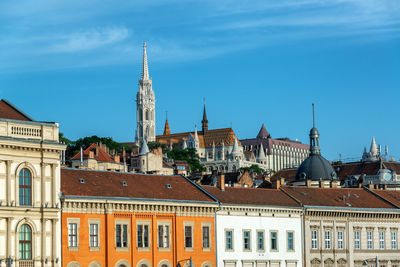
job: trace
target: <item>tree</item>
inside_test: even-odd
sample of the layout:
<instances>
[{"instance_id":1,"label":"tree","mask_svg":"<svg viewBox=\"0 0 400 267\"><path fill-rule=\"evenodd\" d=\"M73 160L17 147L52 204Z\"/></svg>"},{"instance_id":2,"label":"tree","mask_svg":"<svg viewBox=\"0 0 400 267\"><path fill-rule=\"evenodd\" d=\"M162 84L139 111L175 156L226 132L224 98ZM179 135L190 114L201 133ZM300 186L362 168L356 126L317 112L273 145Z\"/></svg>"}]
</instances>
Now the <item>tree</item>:
<instances>
[{"instance_id":1,"label":"tree","mask_svg":"<svg viewBox=\"0 0 400 267\"><path fill-rule=\"evenodd\" d=\"M247 171L250 173L253 173L260 174L265 172L265 170L261 168L257 165L254 164L249 167L242 167L238 170Z\"/></svg>"},{"instance_id":2,"label":"tree","mask_svg":"<svg viewBox=\"0 0 400 267\"><path fill-rule=\"evenodd\" d=\"M167 152L167 157L176 160L183 160L187 161L189 165L192 172L204 171L205 168L200 164L200 159L195 149L193 148L179 149L181 148L173 148L173 149Z\"/></svg>"},{"instance_id":3,"label":"tree","mask_svg":"<svg viewBox=\"0 0 400 267\"><path fill-rule=\"evenodd\" d=\"M148 142L147 144L150 151L154 150L152 149L156 149L160 147L161 147L163 151L167 148L165 144L162 144L158 142Z\"/></svg>"}]
</instances>

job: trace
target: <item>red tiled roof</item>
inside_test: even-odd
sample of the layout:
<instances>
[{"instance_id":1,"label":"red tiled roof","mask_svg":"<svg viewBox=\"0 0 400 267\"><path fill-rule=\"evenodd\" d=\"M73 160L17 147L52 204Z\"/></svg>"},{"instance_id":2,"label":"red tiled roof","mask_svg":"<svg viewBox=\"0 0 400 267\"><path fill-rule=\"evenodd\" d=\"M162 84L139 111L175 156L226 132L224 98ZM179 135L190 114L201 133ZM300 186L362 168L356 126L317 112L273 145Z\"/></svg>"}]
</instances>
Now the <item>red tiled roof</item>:
<instances>
[{"instance_id":1,"label":"red tiled roof","mask_svg":"<svg viewBox=\"0 0 400 267\"><path fill-rule=\"evenodd\" d=\"M274 206L297 207L301 206L283 192L279 190L273 189L248 188L238 187L225 187L225 191L220 190L218 187L208 186L202 186L203 188L215 197L222 203L229 204L236 204L263 205Z\"/></svg>"},{"instance_id":2,"label":"red tiled roof","mask_svg":"<svg viewBox=\"0 0 400 267\"><path fill-rule=\"evenodd\" d=\"M386 200L390 202L400 208L400 191L394 190L375 190L367 189L369 190Z\"/></svg>"},{"instance_id":3,"label":"red tiled roof","mask_svg":"<svg viewBox=\"0 0 400 267\"><path fill-rule=\"evenodd\" d=\"M181 176L172 176L152 175L99 171L95 171L76 169L66 169L61 169L61 190L64 195L77 196L108 197L131 198L159 199L210 202L215 201L203 192L188 180ZM79 178L84 178L84 184L80 183ZM122 181L126 181L127 186L122 186ZM168 183L172 188L166 187Z\"/></svg>"},{"instance_id":4,"label":"red tiled roof","mask_svg":"<svg viewBox=\"0 0 400 267\"><path fill-rule=\"evenodd\" d=\"M16 120L33 121L33 119L20 110L8 101L4 99L1 99L0 102L0 118L11 119Z\"/></svg>"},{"instance_id":5,"label":"red tiled roof","mask_svg":"<svg viewBox=\"0 0 400 267\"><path fill-rule=\"evenodd\" d=\"M309 206L345 207L349 208L376 208L395 209L394 206L379 198L367 191L361 188L319 188L295 186L290 187L286 186L281 186L280 189L301 202L302 205Z\"/></svg>"},{"instance_id":6,"label":"red tiled roof","mask_svg":"<svg viewBox=\"0 0 400 267\"><path fill-rule=\"evenodd\" d=\"M89 157L89 153L90 151L94 150L94 158L101 162L114 162L114 160L102 149L95 143L92 143L88 148L83 151L83 158L85 158L85 159ZM76 155L71 158L71 160L76 160L80 159L80 153L79 151ZM96 155L95 150L98 149L98 155Z\"/></svg>"}]
</instances>

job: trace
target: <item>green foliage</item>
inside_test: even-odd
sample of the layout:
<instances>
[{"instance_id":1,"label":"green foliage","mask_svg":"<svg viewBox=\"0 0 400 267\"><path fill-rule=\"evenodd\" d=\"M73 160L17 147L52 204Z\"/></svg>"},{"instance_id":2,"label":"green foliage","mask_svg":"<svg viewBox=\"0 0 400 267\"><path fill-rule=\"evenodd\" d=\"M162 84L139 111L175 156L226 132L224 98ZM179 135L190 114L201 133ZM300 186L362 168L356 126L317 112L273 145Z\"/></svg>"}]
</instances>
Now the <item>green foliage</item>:
<instances>
[{"instance_id":1,"label":"green foliage","mask_svg":"<svg viewBox=\"0 0 400 267\"><path fill-rule=\"evenodd\" d=\"M59 141L67 145L69 145L73 142L72 141L65 137L63 133L61 132L59 132Z\"/></svg>"},{"instance_id":2,"label":"green foliage","mask_svg":"<svg viewBox=\"0 0 400 267\"><path fill-rule=\"evenodd\" d=\"M173 148L172 150L167 152L167 157L176 160L183 160L187 161L189 165L192 172L196 172L203 171L206 169L200 164L200 160L198 155L195 149L193 148L180 149L178 148Z\"/></svg>"},{"instance_id":3,"label":"green foliage","mask_svg":"<svg viewBox=\"0 0 400 267\"><path fill-rule=\"evenodd\" d=\"M250 173L253 173L260 174L265 172L265 170L261 168L257 165L254 164L249 167L243 167L238 170L247 171Z\"/></svg>"},{"instance_id":4,"label":"green foliage","mask_svg":"<svg viewBox=\"0 0 400 267\"><path fill-rule=\"evenodd\" d=\"M332 162L332 165L342 165L343 164L341 160L336 161Z\"/></svg>"},{"instance_id":5,"label":"green foliage","mask_svg":"<svg viewBox=\"0 0 400 267\"><path fill-rule=\"evenodd\" d=\"M158 149L157 148L161 147L163 151L167 148L165 144L163 144L156 142L148 142L147 144L150 151L154 149Z\"/></svg>"},{"instance_id":6,"label":"green foliage","mask_svg":"<svg viewBox=\"0 0 400 267\"><path fill-rule=\"evenodd\" d=\"M67 158L71 158L72 157L79 152L81 147L85 149L88 147L93 143L101 143L105 144L108 148L112 150L113 149L117 152L121 152L125 147L125 150L129 150L133 147L123 144L119 143L115 141L110 137L102 137L94 136L81 138L75 141L72 141L65 137L64 137L63 133L60 133L60 141L64 142L67 144L67 148L66 153Z\"/></svg>"}]
</instances>

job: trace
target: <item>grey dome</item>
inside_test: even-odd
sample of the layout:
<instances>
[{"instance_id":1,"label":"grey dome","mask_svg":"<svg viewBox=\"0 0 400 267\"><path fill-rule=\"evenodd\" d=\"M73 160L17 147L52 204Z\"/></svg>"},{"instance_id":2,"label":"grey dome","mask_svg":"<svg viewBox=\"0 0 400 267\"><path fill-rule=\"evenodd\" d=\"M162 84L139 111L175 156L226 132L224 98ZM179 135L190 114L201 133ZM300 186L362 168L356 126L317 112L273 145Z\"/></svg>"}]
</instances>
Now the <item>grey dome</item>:
<instances>
[{"instance_id":1,"label":"grey dome","mask_svg":"<svg viewBox=\"0 0 400 267\"><path fill-rule=\"evenodd\" d=\"M310 131L310 135L319 135L319 133L317 129L318 128L313 127Z\"/></svg>"},{"instance_id":2,"label":"grey dome","mask_svg":"<svg viewBox=\"0 0 400 267\"><path fill-rule=\"evenodd\" d=\"M309 156L306 160L304 160L298 169L296 173L296 178L295 176L296 181L311 180L315 181L324 180L337 180L337 176L336 173L331 165L325 158L318 154L314 154Z\"/></svg>"}]
</instances>

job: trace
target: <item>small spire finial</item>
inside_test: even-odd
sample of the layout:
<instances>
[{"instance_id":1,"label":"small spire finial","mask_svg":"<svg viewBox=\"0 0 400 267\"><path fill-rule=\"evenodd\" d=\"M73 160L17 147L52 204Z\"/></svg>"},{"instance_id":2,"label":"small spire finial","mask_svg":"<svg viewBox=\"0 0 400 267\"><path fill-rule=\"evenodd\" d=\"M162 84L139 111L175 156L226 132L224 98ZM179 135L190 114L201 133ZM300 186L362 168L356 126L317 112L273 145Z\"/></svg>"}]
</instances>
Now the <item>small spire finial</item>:
<instances>
[{"instance_id":1,"label":"small spire finial","mask_svg":"<svg viewBox=\"0 0 400 267\"><path fill-rule=\"evenodd\" d=\"M143 44L143 54L142 71L142 80L149 80L149 74L147 58L146 43L145 41Z\"/></svg>"},{"instance_id":2,"label":"small spire finial","mask_svg":"<svg viewBox=\"0 0 400 267\"><path fill-rule=\"evenodd\" d=\"M314 103L312 103L312 107L313 117L313 127L315 127L315 114L314 107Z\"/></svg>"}]
</instances>

